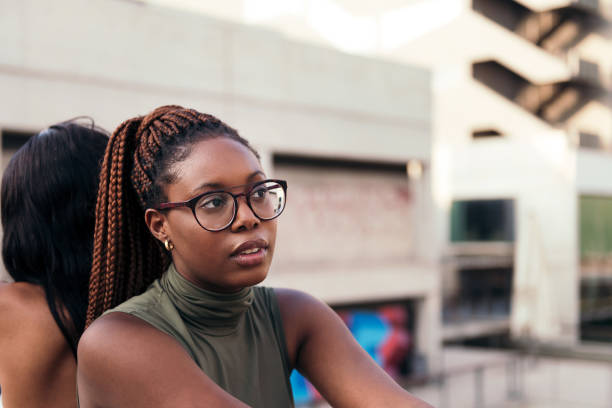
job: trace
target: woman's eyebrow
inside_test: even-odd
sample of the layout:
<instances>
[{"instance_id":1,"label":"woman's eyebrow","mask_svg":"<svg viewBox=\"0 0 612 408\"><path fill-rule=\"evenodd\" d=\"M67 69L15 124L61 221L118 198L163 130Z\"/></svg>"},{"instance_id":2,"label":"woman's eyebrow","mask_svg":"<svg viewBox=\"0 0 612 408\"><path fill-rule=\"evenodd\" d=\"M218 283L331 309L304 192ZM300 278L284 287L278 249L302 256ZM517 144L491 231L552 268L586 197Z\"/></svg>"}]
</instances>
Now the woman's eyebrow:
<instances>
[{"instance_id":1,"label":"woman's eyebrow","mask_svg":"<svg viewBox=\"0 0 612 408\"><path fill-rule=\"evenodd\" d=\"M260 175L265 177L265 173L263 171L259 170L257 170L247 177L247 181L251 181L253 179L257 176Z\"/></svg>"},{"instance_id":2,"label":"woman's eyebrow","mask_svg":"<svg viewBox=\"0 0 612 408\"><path fill-rule=\"evenodd\" d=\"M202 184L191 191L189 195L195 195L199 193L205 189L220 190L228 187L223 184L215 182L208 182ZM258 176L264 176L265 178L265 174L262 170L257 170L249 175L246 180L248 183ZM240 187L239 185L234 187Z\"/></svg>"},{"instance_id":3,"label":"woman's eyebrow","mask_svg":"<svg viewBox=\"0 0 612 408\"><path fill-rule=\"evenodd\" d=\"M192 190L189 194L192 195L196 195L205 189L220 190L226 187L222 184L213 182L214 183L204 183Z\"/></svg>"}]
</instances>

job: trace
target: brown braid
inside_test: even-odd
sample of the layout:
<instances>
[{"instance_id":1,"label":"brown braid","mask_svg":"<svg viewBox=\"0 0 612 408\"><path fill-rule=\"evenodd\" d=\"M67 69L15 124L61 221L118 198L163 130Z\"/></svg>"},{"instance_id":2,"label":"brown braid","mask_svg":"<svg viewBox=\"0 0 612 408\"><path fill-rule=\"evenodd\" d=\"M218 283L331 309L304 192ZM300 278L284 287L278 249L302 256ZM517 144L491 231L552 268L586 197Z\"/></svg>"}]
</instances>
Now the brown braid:
<instances>
[{"instance_id":1,"label":"brown braid","mask_svg":"<svg viewBox=\"0 0 612 408\"><path fill-rule=\"evenodd\" d=\"M112 135L108 144L101 169L96 211L93 260L89 286L89 300L87 312L87 326L105 311L135 295L142 293L151 283L163 273L170 261L169 257L149 231L144 221L144 209L152 207L164 200L163 187L177 179L171 172L172 165L185 159L185 153L193 143L207 138L228 137L245 145L258 156L246 140L240 137L236 131L213 116L177 106L163 106L144 116L127 120L118 127Z\"/></svg>"}]
</instances>

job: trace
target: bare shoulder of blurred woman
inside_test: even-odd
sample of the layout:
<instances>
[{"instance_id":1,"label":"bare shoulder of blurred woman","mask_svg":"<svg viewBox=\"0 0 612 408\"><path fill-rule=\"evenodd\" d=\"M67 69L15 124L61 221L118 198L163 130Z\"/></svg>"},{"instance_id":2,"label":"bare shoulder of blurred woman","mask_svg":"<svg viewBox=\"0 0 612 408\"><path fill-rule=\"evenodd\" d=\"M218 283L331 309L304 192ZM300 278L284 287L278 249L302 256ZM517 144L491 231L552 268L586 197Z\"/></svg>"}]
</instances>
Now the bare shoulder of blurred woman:
<instances>
[{"instance_id":1,"label":"bare shoulder of blurred woman","mask_svg":"<svg viewBox=\"0 0 612 408\"><path fill-rule=\"evenodd\" d=\"M52 126L31 137L12 157L2 177L0 210L3 230L2 256L6 270L14 282L0 284L0 377L1 395L4 408L55 407L76 407L76 345L84 329L93 238L95 206L100 164L103 158L108 138L106 133L89 122L69 121Z\"/></svg>"},{"instance_id":2,"label":"bare shoulder of blurred woman","mask_svg":"<svg viewBox=\"0 0 612 408\"><path fill-rule=\"evenodd\" d=\"M69 346L50 313L42 287L24 282L0 284L0 383L2 387L3 408L22 407L63 406L68 407L77 406L74 402L74 376L76 365Z\"/></svg>"}]
</instances>

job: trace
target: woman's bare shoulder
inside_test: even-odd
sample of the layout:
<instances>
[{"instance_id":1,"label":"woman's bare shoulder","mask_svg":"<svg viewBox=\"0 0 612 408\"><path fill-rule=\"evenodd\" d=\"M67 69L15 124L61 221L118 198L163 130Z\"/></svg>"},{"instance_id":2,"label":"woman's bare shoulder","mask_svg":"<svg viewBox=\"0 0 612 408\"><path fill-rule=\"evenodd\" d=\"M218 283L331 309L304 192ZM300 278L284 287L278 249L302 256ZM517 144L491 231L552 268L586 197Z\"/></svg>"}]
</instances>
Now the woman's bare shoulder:
<instances>
[{"instance_id":1,"label":"woman's bare shoulder","mask_svg":"<svg viewBox=\"0 0 612 408\"><path fill-rule=\"evenodd\" d=\"M0 282L0 307L5 308L13 306L14 307L18 307L25 304L29 304L40 302L40 301L45 302L45 297L43 288L38 285L22 282L6 283L8 282Z\"/></svg>"},{"instance_id":2,"label":"woman's bare shoulder","mask_svg":"<svg viewBox=\"0 0 612 408\"><path fill-rule=\"evenodd\" d=\"M4 343L2 349L8 343L13 343L17 340L25 341L26 337L36 341L44 339L43 345L64 345L65 341L49 309L43 288L37 285L21 282L16 283L0 283L0 342Z\"/></svg>"},{"instance_id":3,"label":"woman's bare shoulder","mask_svg":"<svg viewBox=\"0 0 612 408\"><path fill-rule=\"evenodd\" d=\"M80 403L83 408L102 406L125 407L173 406L192 407L245 407L238 400L226 393L206 376L177 341L139 318L122 312L113 312L98 319L85 331L79 343L78 350L79 363L77 373ZM173 390L166 393L159 390Z\"/></svg>"},{"instance_id":4,"label":"woman's bare shoulder","mask_svg":"<svg viewBox=\"0 0 612 408\"><path fill-rule=\"evenodd\" d=\"M320 319L321 315L332 313L328 306L318 299L304 292L295 289L279 288L274 288L274 292L278 303L285 334L288 355L291 365L295 367L297 363L297 353L303 343L311 330L314 330L314 324Z\"/></svg>"},{"instance_id":5,"label":"woman's bare shoulder","mask_svg":"<svg viewBox=\"0 0 612 408\"><path fill-rule=\"evenodd\" d=\"M280 307L288 311L294 311L294 309L300 309L304 307L320 307L324 305L322 301L309 294L295 289L281 288L274 288L274 292Z\"/></svg>"},{"instance_id":6,"label":"woman's bare shoulder","mask_svg":"<svg viewBox=\"0 0 612 408\"><path fill-rule=\"evenodd\" d=\"M26 400L35 405L47 401L57 401L57 405L72 406L71 402L74 401L74 376L76 365L69 346L50 312L43 289L39 286L26 283L0 284L0 379L3 389L3 397L7 403L19 404Z\"/></svg>"},{"instance_id":7,"label":"woman's bare shoulder","mask_svg":"<svg viewBox=\"0 0 612 408\"><path fill-rule=\"evenodd\" d=\"M282 317L287 329L300 331L308 327L312 322L319 322L319 316L333 313L329 306L319 299L311 295L301 291L293 289L281 288L274 288L274 290ZM295 316L301 316L297 320Z\"/></svg>"},{"instance_id":8,"label":"woman's bare shoulder","mask_svg":"<svg viewBox=\"0 0 612 408\"><path fill-rule=\"evenodd\" d=\"M102 356L108 353L113 354L124 352L126 345L135 344L141 344L146 340L149 347L155 347L160 343L168 343L172 344L174 340L148 323L139 318L124 312L114 312L102 316L97 319L86 329L81 338L78 347L78 351L79 361L83 356L83 363L95 363L97 356Z\"/></svg>"}]
</instances>

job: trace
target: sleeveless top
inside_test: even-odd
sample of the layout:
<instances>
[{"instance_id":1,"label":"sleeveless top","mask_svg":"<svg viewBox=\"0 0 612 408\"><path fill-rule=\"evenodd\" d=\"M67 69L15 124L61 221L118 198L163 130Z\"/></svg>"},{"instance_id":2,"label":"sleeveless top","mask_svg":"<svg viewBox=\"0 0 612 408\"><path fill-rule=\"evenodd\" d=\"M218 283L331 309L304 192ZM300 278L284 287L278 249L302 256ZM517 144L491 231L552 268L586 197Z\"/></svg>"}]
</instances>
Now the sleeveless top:
<instances>
[{"instance_id":1,"label":"sleeveless top","mask_svg":"<svg viewBox=\"0 0 612 408\"><path fill-rule=\"evenodd\" d=\"M216 383L230 394L252 407L285 408L294 406L290 381L290 369L284 333L278 304L273 289L262 287L247 287L236 293L224 294L201 289L182 277L171 263L168 270L142 294L134 297L107 312L123 312L138 317L177 340L202 370Z\"/></svg>"}]
</instances>

